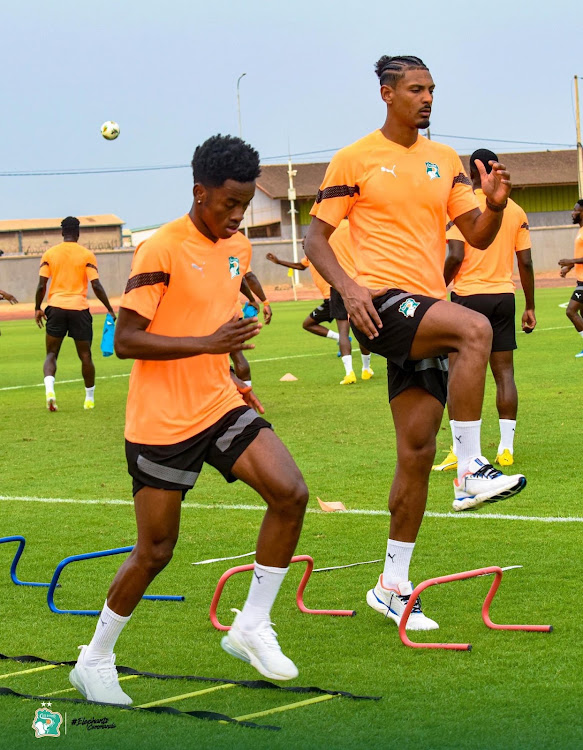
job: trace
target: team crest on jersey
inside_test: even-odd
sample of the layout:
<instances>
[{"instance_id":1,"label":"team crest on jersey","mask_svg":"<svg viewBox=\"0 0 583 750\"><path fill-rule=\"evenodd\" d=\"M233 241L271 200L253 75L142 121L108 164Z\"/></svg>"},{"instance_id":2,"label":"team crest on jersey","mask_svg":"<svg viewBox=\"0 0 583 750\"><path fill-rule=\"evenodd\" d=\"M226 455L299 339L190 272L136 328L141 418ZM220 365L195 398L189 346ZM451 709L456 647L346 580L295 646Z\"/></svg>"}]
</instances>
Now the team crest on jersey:
<instances>
[{"instance_id":1,"label":"team crest on jersey","mask_svg":"<svg viewBox=\"0 0 583 750\"><path fill-rule=\"evenodd\" d=\"M440 178L439 169L437 164L429 162L426 162L426 172L431 180L438 178Z\"/></svg>"},{"instance_id":2,"label":"team crest on jersey","mask_svg":"<svg viewBox=\"0 0 583 750\"><path fill-rule=\"evenodd\" d=\"M229 269L231 278L235 278L235 277L240 275L240 265L238 257L229 256Z\"/></svg>"},{"instance_id":3,"label":"team crest on jersey","mask_svg":"<svg viewBox=\"0 0 583 750\"><path fill-rule=\"evenodd\" d=\"M408 298L404 301L403 301L399 307L399 312L403 314L406 317L414 317L415 312L420 303L411 298Z\"/></svg>"}]
</instances>

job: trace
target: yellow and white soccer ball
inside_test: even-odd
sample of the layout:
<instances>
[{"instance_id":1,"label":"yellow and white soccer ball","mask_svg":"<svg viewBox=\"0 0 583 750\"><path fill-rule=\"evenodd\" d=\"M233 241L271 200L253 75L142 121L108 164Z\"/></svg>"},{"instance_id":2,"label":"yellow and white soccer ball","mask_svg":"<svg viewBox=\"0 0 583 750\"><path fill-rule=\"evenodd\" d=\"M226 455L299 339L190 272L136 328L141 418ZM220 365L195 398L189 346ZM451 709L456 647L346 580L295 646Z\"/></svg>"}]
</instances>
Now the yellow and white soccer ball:
<instances>
[{"instance_id":1,"label":"yellow and white soccer ball","mask_svg":"<svg viewBox=\"0 0 583 750\"><path fill-rule=\"evenodd\" d=\"M104 138L108 140L115 140L119 136L120 132L120 127L116 122L112 121L107 121L102 124L101 129L101 133Z\"/></svg>"}]
</instances>

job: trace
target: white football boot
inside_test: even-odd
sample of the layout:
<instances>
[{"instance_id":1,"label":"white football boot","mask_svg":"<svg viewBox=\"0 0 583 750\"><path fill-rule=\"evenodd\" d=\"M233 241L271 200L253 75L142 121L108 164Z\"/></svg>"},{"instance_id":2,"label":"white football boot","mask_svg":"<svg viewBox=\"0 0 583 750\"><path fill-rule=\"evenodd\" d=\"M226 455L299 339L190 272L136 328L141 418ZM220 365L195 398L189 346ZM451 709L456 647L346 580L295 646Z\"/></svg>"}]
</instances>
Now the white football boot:
<instances>
[{"instance_id":1,"label":"white football boot","mask_svg":"<svg viewBox=\"0 0 583 750\"><path fill-rule=\"evenodd\" d=\"M87 646L83 645L79 647L81 651L75 666L69 675L69 681L87 700L122 705L131 705L133 701L119 686L117 671L115 667L115 654L103 659L95 666L86 666L85 659Z\"/></svg>"},{"instance_id":2,"label":"white football boot","mask_svg":"<svg viewBox=\"0 0 583 750\"><path fill-rule=\"evenodd\" d=\"M517 494L526 486L526 479L522 474L506 475L491 465L486 458L482 456L472 460L469 469L460 480L454 480L454 493L453 510L460 511L474 509L486 502L490 503L505 499Z\"/></svg>"},{"instance_id":3,"label":"white football boot","mask_svg":"<svg viewBox=\"0 0 583 750\"><path fill-rule=\"evenodd\" d=\"M386 589L382 584L382 576L380 576L376 586L367 592L366 601L369 606L386 617L391 619L399 626L401 617L409 600L414 588L410 581L399 583L396 589ZM438 629L439 625L433 620L425 616L422 611L420 598L418 597L412 609L406 624L406 630L431 630Z\"/></svg>"},{"instance_id":4,"label":"white football boot","mask_svg":"<svg viewBox=\"0 0 583 750\"><path fill-rule=\"evenodd\" d=\"M261 674L267 678L281 680L290 680L298 676L298 670L294 663L283 654L271 622L267 619L259 624L253 631L243 631L238 624L239 610L233 609L236 615L230 630L221 640L221 647L228 653L250 664Z\"/></svg>"}]
</instances>

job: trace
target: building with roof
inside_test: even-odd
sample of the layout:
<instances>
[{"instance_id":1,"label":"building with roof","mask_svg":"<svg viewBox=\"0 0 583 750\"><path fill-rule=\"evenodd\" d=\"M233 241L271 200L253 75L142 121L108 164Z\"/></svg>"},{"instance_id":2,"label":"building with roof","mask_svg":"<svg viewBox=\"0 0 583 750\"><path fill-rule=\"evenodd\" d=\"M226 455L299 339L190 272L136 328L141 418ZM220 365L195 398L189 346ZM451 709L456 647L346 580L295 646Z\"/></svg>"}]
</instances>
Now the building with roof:
<instances>
[{"instance_id":1,"label":"building with roof","mask_svg":"<svg viewBox=\"0 0 583 750\"><path fill-rule=\"evenodd\" d=\"M0 220L0 250L6 255L37 255L41 254L50 247L62 241L61 218L40 219ZM110 250L121 248L123 244L122 233L122 227L125 222L113 213L103 215L78 216L80 223L80 243L94 252Z\"/></svg>"}]
</instances>

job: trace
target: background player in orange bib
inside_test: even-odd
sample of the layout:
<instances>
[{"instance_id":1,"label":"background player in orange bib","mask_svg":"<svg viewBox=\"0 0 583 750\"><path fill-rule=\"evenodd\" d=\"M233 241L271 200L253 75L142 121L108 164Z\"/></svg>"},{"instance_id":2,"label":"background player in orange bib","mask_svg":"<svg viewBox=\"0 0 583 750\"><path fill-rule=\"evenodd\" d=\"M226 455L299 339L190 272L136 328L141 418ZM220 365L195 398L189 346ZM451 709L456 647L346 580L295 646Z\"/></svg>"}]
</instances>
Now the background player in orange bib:
<instances>
[{"instance_id":1,"label":"background player in orange bib","mask_svg":"<svg viewBox=\"0 0 583 750\"><path fill-rule=\"evenodd\" d=\"M410 595L409 564L426 505L429 476L435 453L435 437L440 426L447 395L447 353L458 352L458 364L450 383L450 396L457 412L456 433L462 445L458 459L458 477L454 483L454 508L459 511L514 494L525 486L524 476L507 477L493 467L480 451L480 419L492 331L486 317L446 301L443 267L446 246L445 229L449 216L473 246L486 248L496 236L511 187L509 175L502 164L495 163L490 174L477 162L487 203L482 212L457 154L450 148L421 137L418 130L428 128L435 84L425 64L418 57L383 57L375 64L387 117L382 127L334 155L312 210L313 219L306 238L306 253L321 274L343 297L357 340L387 359L390 404L397 437L397 464L389 498L391 521L384 569L376 586L367 593L367 603L385 616L399 622ZM352 280L337 261L328 239L343 218L348 217L357 276ZM412 629L435 629L439 625L424 615L418 601L407 624Z\"/></svg>"},{"instance_id":2,"label":"background player in orange bib","mask_svg":"<svg viewBox=\"0 0 583 750\"><path fill-rule=\"evenodd\" d=\"M194 486L205 462L215 467L229 483L239 479L255 489L268 505L259 533L254 574L247 599L220 645L230 654L253 665L265 677L284 680L296 677L299 670L281 651L269 615L299 538L308 497L307 487L293 459L267 422L254 411L264 412L253 392L230 374L229 352L254 348L248 341L260 332L257 318L242 319L235 313L242 278L250 267L251 245L238 229L255 190L255 181L260 172L258 152L238 138L217 135L197 148L193 157L194 199L190 213L164 226L136 249L130 275L122 300L115 341L118 357L136 359L130 378L125 431L128 470L132 478L138 537L133 551L114 576L91 644L84 646L69 679L89 700L120 704L132 703L119 686L113 649L118 636L152 580L170 562L179 532L181 503L186 493Z\"/></svg>"},{"instance_id":3,"label":"background player in orange bib","mask_svg":"<svg viewBox=\"0 0 583 750\"><path fill-rule=\"evenodd\" d=\"M515 256L525 298L525 309L522 316L522 330L529 333L536 327L535 306L535 284L528 219L523 209L509 198L504 212L501 227L495 239L486 251L473 248L453 223L447 232L448 253L445 263L444 276L447 286L454 279L451 301L486 315L492 326L493 338L489 362L496 385L496 403L499 416L500 438L495 462L502 466L511 466L514 462L514 440L518 403L518 395L514 377L513 352L516 348L515 317L515 286L512 276ZM476 164L476 159L484 164L487 172L491 171L490 162L498 162L498 155L486 149L479 149L470 156L470 175L474 192L483 211L487 201L481 187L481 179ZM454 445L445 460L435 470L456 469L457 463ZM450 376L456 360L456 353L449 355ZM456 418L448 403L450 421Z\"/></svg>"},{"instance_id":4,"label":"background player in orange bib","mask_svg":"<svg viewBox=\"0 0 583 750\"><path fill-rule=\"evenodd\" d=\"M574 268L576 273L576 287L567 306L566 313L567 316L580 336L583 337L583 198L578 200L573 209L572 214L572 219L574 224L578 224L580 228L575 239L575 244L574 257L570 259L561 259L559 262L561 269L560 273L563 278ZM583 357L583 348L575 357L579 358Z\"/></svg>"},{"instance_id":5,"label":"background player in orange bib","mask_svg":"<svg viewBox=\"0 0 583 750\"><path fill-rule=\"evenodd\" d=\"M91 346L93 334L92 319L87 298L87 286L90 281L95 294L115 320L116 316L105 291L99 280L96 256L78 243L80 222L76 217L68 216L61 222L63 242L47 250L41 258L38 287L36 291L35 320L40 329L46 320L46 358L43 366L47 408L51 411L56 411L55 380L57 361L64 336L73 338L81 364L86 391L84 407L88 411L94 408L95 371L91 353ZM47 306L43 312L41 308L49 278L51 280Z\"/></svg>"}]
</instances>

